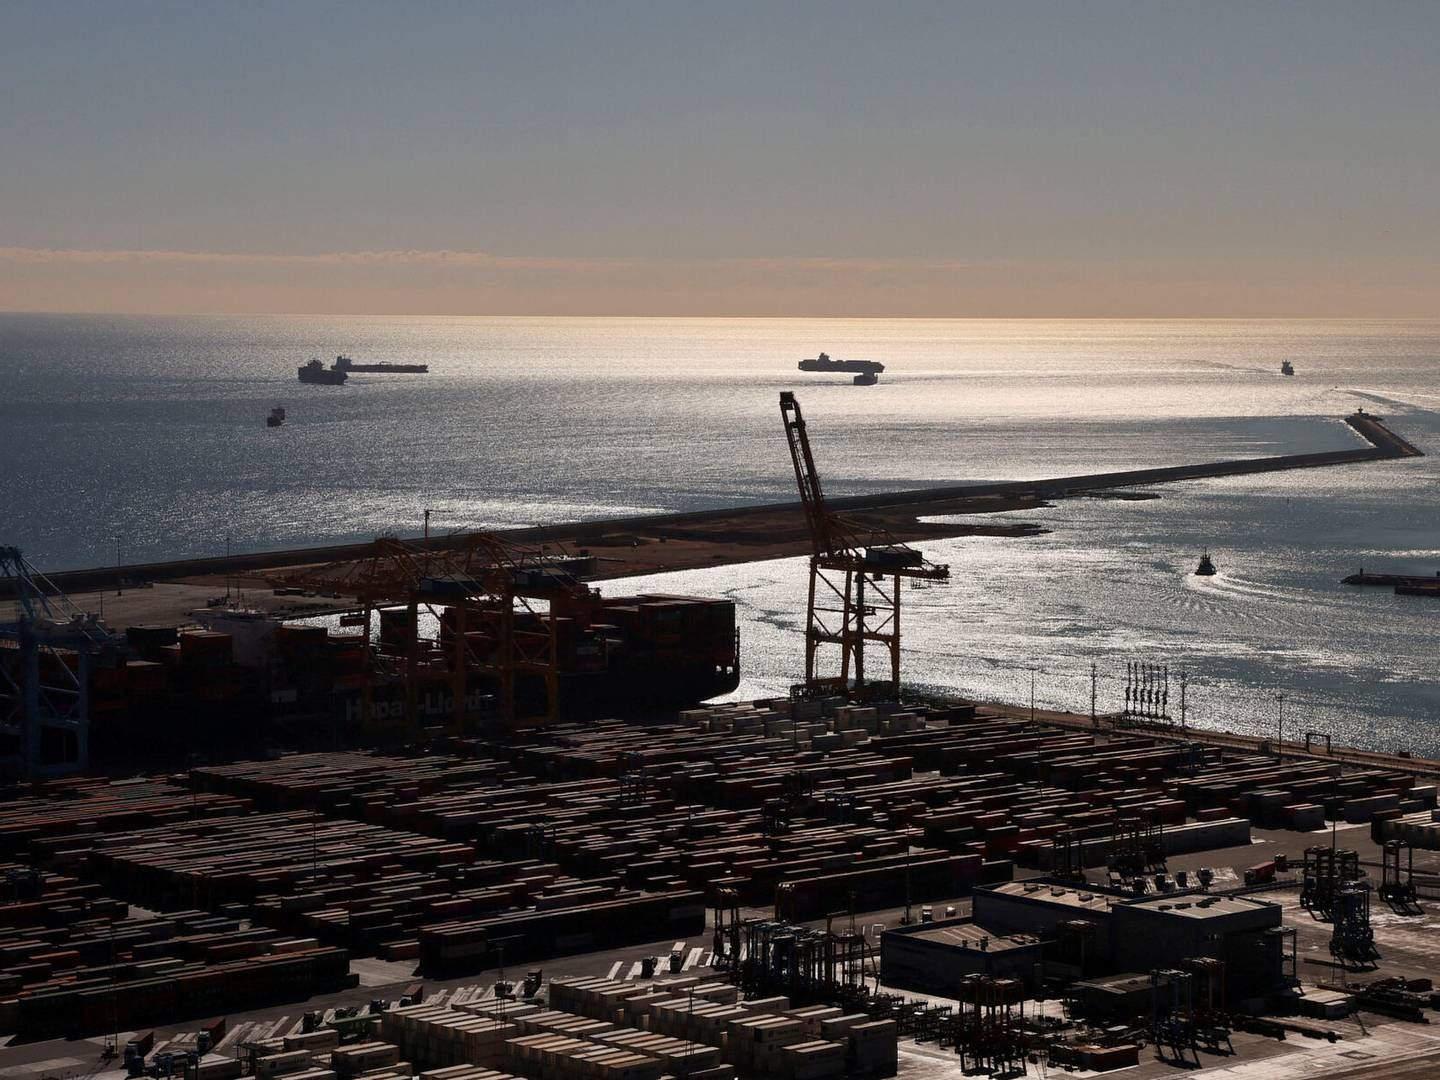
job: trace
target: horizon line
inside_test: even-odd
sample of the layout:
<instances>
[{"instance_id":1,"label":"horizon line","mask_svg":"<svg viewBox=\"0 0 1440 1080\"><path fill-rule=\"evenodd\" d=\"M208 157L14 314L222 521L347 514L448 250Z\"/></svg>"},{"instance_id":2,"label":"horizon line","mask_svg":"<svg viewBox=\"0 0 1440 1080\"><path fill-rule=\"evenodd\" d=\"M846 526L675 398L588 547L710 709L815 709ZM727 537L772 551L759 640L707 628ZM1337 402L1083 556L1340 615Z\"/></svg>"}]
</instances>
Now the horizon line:
<instances>
[{"instance_id":1,"label":"horizon line","mask_svg":"<svg viewBox=\"0 0 1440 1080\"><path fill-rule=\"evenodd\" d=\"M0 317L27 316L226 318L348 318L371 319L576 319L734 321L844 320L849 321L1098 322L1397 322L1440 323L1440 315L1088 315L820 314L658 314L638 312L523 312L501 313L449 312L388 312L239 310L235 311L141 310L114 311L73 308L0 309Z\"/></svg>"}]
</instances>

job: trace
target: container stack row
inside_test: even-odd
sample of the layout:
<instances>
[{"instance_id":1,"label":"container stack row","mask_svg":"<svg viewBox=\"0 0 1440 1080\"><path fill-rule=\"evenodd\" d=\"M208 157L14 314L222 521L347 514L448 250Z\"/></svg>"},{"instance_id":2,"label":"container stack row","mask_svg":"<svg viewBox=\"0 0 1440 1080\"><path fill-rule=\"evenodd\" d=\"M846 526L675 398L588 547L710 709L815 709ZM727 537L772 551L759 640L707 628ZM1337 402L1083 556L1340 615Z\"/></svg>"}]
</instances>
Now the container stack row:
<instances>
[{"instance_id":1,"label":"container stack row","mask_svg":"<svg viewBox=\"0 0 1440 1080\"><path fill-rule=\"evenodd\" d=\"M102 1031L128 1030L187 1017L219 1014L352 987L348 952L308 939L287 938L267 929L248 929L241 921L190 910L154 918L126 918L121 902L89 894L83 898L54 895L53 917L70 920L57 926L7 926L0 934L0 1029L28 1038L71 1037Z\"/></svg>"},{"instance_id":2,"label":"container stack row","mask_svg":"<svg viewBox=\"0 0 1440 1080\"><path fill-rule=\"evenodd\" d=\"M741 1002L732 986L691 978L647 985L584 978L556 980L550 987L551 1008L610 1025L633 1028L718 1049L721 1060L742 1075L778 1077L787 1080L814 1080L857 1073L879 1076L895 1075L897 1065L897 1032L895 1023L823 1006L791 1009L786 998Z\"/></svg>"},{"instance_id":3,"label":"container stack row","mask_svg":"<svg viewBox=\"0 0 1440 1080\"><path fill-rule=\"evenodd\" d=\"M0 858L24 857L53 867L82 861L95 838L148 827L159 823L239 816L251 811L250 801L230 795L192 791L186 776L115 781L86 777L69 778L32 785L0 804Z\"/></svg>"},{"instance_id":4,"label":"container stack row","mask_svg":"<svg viewBox=\"0 0 1440 1080\"><path fill-rule=\"evenodd\" d=\"M326 818L303 810L160 827L100 840L90 856L91 871L119 895L161 911L184 905L217 908L233 904L273 929L308 934L359 953L379 953L391 959L424 959L436 970L457 970L494 963L498 955L491 942L505 940L511 961L644 942L674 930L678 937L703 929L704 897L679 885L642 894L611 878L577 879L540 860L477 861L470 846L350 820Z\"/></svg>"}]
</instances>

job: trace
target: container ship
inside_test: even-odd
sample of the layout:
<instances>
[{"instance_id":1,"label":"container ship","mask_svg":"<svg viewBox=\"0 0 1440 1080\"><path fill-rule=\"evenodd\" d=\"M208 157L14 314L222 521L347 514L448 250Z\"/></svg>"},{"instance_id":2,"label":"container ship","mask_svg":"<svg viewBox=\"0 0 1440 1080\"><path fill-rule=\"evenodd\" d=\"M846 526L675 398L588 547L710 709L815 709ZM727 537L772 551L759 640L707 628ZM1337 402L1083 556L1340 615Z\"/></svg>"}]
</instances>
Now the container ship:
<instances>
[{"instance_id":1,"label":"container ship","mask_svg":"<svg viewBox=\"0 0 1440 1080\"><path fill-rule=\"evenodd\" d=\"M528 671L517 665L515 692L518 714L537 716L546 711L546 674L555 675L555 718L577 720L620 714L672 712L736 690L739 683L739 649L733 600L657 594L610 598L581 593L552 601L550 612L514 611L510 624L517 655L529 653L534 660ZM450 680L454 672L457 632L463 634L468 667L467 686L499 693L504 611L493 606L469 603L440 609L437 638L419 643L422 660ZM414 633L408 608L380 609L378 655L405 657ZM548 673L544 661L551 646L555 658Z\"/></svg>"},{"instance_id":2,"label":"container ship","mask_svg":"<svg viewBox=\"0 0 1440 1080\"><path fill-rule=\"evenodd\" d=\"M223 608L194 611L191 623L130 626L119 656L90 670L91 747L98 756L115 759L156 744L237 752L278 736L292 745L410 741L417 734L408 726L407 674L415 673L415 713L420 727L448 727L455 716L457 630L464 635L466 729L497 732L506 726L499 713L502 612L469 604L438 608L417 637L408 606L384 606L372 612L368 650L365 628L283 620L257 611ZM617 716L669 713L733 691L739 686L739 655L734 602L726 599L647 594L594 600L587 609L513 613L516 715L528 718L516 726ZM547 670L533 660L553 642L555 703L547 718Z\"/></svg>"},{"instance_id":3,"label":"container ship","mask_svg":"<svg viewBox=\"0 0 1440 1080\"><path fill-rule=\"evenodd\" d=\"M428 364L398 364L387 361L357 364L349 356L341 355L336 358L332 369L349 373L428 373Z\"/></svg>"},{"instance_id":4,"label":"container ship","mask_svg":"<svg viewBox=\"0 0 1440 1080\"><path fill-rule=\"evenodd\" d=\"M835 360L822 351L817 358L802 359L797 366L799 370L809 372L840 372L854 374L853 385L875 385L878 381L878 375L886 369L883 363L866 360Z\"/></svg>"}]
</instances>

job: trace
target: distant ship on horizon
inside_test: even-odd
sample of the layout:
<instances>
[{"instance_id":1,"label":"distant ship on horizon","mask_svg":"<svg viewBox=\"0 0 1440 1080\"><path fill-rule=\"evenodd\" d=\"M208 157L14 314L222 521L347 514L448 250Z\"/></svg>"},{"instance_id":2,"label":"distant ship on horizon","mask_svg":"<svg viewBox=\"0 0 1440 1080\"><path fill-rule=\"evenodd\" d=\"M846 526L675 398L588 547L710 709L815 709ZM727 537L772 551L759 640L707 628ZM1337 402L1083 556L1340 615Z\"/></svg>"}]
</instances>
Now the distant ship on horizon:
<instances>
[{"instance_id":1,"label":"distant ship on horizon","mask_svg":"<svg viewBox=\"0 0 1440 1080\"><path fill-rule=\"evenodd\" d=\"M331 367L326 369L320 359L313 359L298 369L299 381L303 383L326 385L342 385L351 373L428 373L428 364L408 364L383 361L372 363L356 363L349 357L343 354L336 357Z\"/></svg>"},{"instance_id":2,"label":"distant ship on horizon","mask_svg":"<svg viewBox=\"0 0 1440 1080\"><path fill-rule=\"evenodd\" d=\"M875 361L863 360L834 360L826 352L820 352L818 357L801 360L798 365L798 370L810 372L842 372L854 374L853 385L875 385L878 381L878 375L885 370L884 364Z\"/></svg>"},{"instance_id":3,"label":"distant ship on horizon","mask_svg":"<svg viewBox=\"0 0 1440 1080\"><path fill-rule=\"evenodd\" d=\"M374 363L358 364L346 355L341 355L336 358L332 369L347 372L376 373L428 373L428 364L400 364L384 361Z\"/></svg>"}]
</instances>

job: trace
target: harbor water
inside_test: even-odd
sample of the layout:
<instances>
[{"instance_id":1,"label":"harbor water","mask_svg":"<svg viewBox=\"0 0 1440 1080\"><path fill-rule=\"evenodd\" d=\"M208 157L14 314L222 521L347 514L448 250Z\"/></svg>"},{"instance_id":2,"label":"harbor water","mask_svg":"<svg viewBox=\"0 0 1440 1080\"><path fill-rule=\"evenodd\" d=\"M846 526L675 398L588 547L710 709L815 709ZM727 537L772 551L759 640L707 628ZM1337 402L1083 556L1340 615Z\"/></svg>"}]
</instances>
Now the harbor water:
<instances>
[{"instance_id":1,"label":"harbor water","mask_svg":"<svg viewBox=\"0 0 1440 1080\"><path fill-rule=\"evenodd\" d=\"M975 481L1040 477L1362 445L1338 418L1363 406L1429 454L1440 452L1440 322L1212 322L194 317L0 315L0 542L15 544L48 570L160 559L418 533L427 507L435 530L506 526L793 499L794 485L776 406L779 389L798 391L827 490L836 495ZM1283 692L1286 738L1317 729L1353 745L1440 753L1432 644L1440 602L1338 584L1358 567L1428 574L1440 568L1440 457L1184 483L1154 488L1155 499L1084 498L1002 516L1049 530L1029 539L970 538L929 544L929 554L954 566L951 586L908 593L906 675L923 686L1018 702L1028 701L1033 668L1038 704L1088 710L1093 662L1101 709L1116 708L1128 659L1170 665L1172 711L1178 715L1178 671L1187 671L1187 718L1200 725L1273 734ZM746 695L782 692L800 675L805 563L796 559L683 573L613 586L728 593L741 603ZM344 387L298 385L298 364L344 352L359 362L429 363L429 375L355 374ZM825 352L885 362L878 386L851 387L848 376L797 373L796 361ZM1207 548L1220 570L1212 579L1190 574ZM283 428L264 425L273 406L287 409Z\"/></svg>"}]
</instances>

